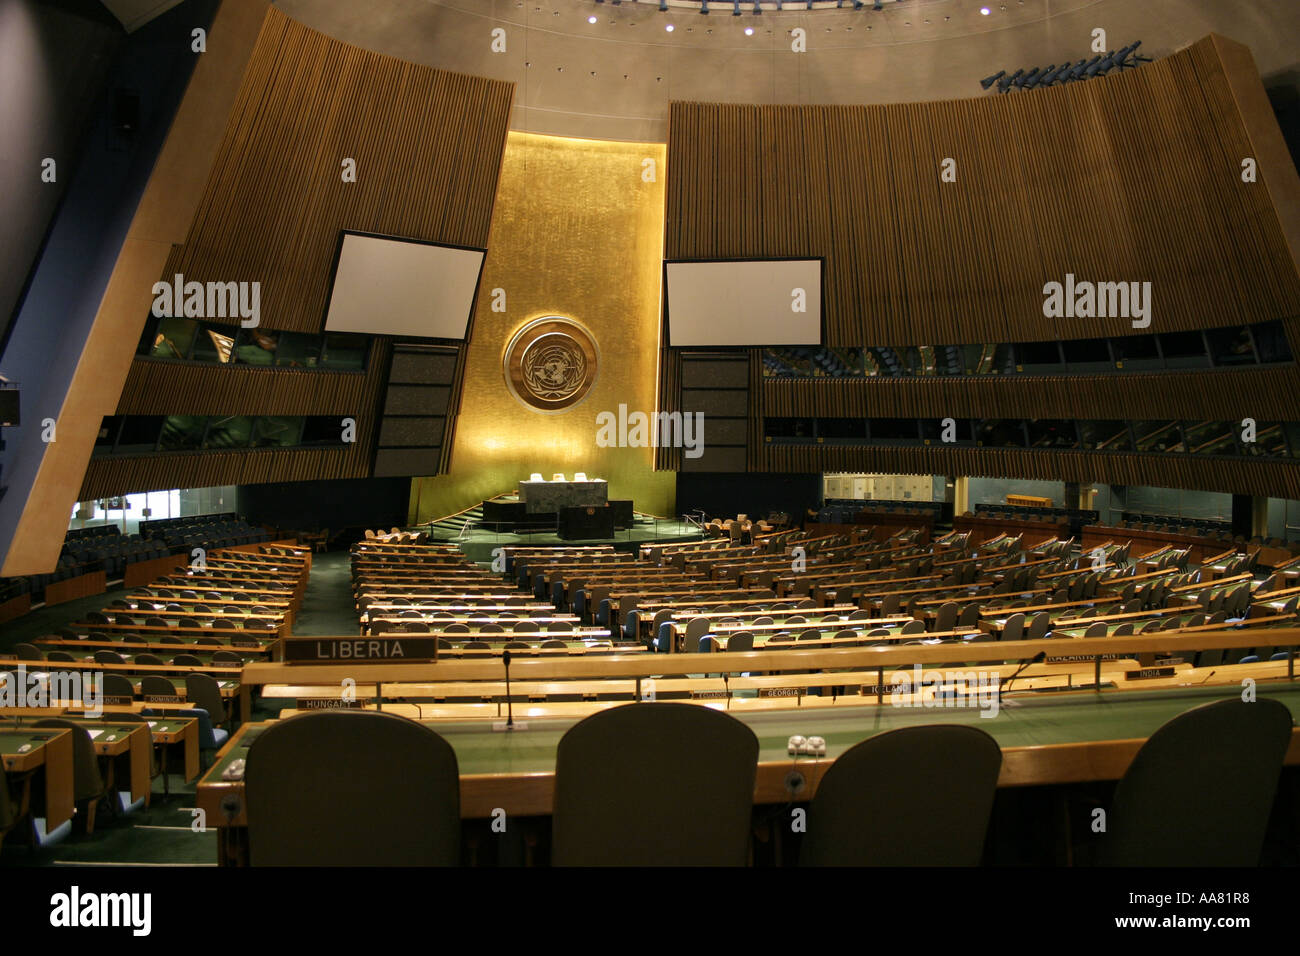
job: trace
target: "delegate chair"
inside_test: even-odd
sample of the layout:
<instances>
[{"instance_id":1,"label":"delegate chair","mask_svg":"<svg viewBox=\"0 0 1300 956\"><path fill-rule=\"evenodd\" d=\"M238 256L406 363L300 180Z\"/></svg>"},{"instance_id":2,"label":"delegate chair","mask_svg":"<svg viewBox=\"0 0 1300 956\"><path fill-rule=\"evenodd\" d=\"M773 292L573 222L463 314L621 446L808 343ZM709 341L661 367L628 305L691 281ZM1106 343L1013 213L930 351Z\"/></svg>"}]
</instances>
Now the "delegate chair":
<instances>
[{"instance_id":1,"label":"delegate chair","mask_svg":"<svg viewBox=\"0 0 1300 956\"><path fill-rule=\"evenodd\" d=\"M97 807L100 801L108 795L106 786L100 771L93 740L84 724L60 718L43 718L32 725L37 728L71 729L73 744L73 786L75 802L85 808L85 833L93 834Z\"/></svg>"},{"instance_id":2,"label":"delegate chair","mask_svg":"<svg viewBox=\"0 0 1300 956\"><path fill-rule=\"evenodd\" d=\"M165 677L153 675L147 675L141 678L141 695L145 697L173 697L178 696L176 688L172 681Z\"/></svg>"},{"instance_id":3,"label":"delegate chair","mask_svg":"<svg viewBox=\"0 0 1300 956\"><path fill-rule=\"evenodd\" d=\"M412 720L385 712L340 711L302 714L275 723L260 734L249 748L245 774L250 862L254 865L419 866L454 866L460 862L459 768L454 750L441 736Z\"/></svg>"},{"instance_id":4,"label":"delegate chair","mask_svg":"<svg viewBox=\"0 0 1300 956\"><path fill-rule=\"evenodd\" d=\"M749 726L724 713L688 703L633 703L592 714L569 729L557 746L553 819L553 864L558 865L684 865L743 866L746 862L759 743Z\"/></svg>"},{"instance_id":5,"label":"delegate chair","mask_svg":"<svg viewBox=\"0 0 1300 956\"><path fill-rule=\"evenodd\" d=\"M135 688L130 678L122 674L106 673L102 677L102 695L106 697L133 699L135 695Z\"/></svg>"},{"instance_id":6,"label":"delegate chair","mask_svg":"<svg viewBox=\"0 0 1300 956\"><path fill-rule=\"evenodd\" d=\"M230 719L217 682L214 678L207 674L195 672L187 675L185 683L186 700L201 709L207 711L217 737L217 747L221 747L229 735L218 729Z\"/></svg>"},{"instance_id":7,"label":"delegate chair","mask_svg":"<svg viewBox=\"0 0 1300 956\"><path fill-rule=\"evenodd\" d=\"M728 637L726 648L727 652L746 652L754 650L754 637L752 632L744 631L734 632Z\"/></svg>"},{"instance_id":8,"label":"delegate chair","mask_svg":"<svg viewBox=\"0 0 1300 956\"><path fill-rule=\"evenodd\" d=\"M941 724L905 728L876 735L852 747L832 764L822 779L808 813L808 831L801 852L802 865L892 866L974 866L980 863L1003 755L997 743L988 733L973 727Z\"/></svg>"},{"instance_id":9,"label":"delegate chair","mask_svg":"<svg viewBox=\"0 0 1300 956\"><path fill-rule=\"evenodd\" d=\"M1144 743L1115 789L1097 862L1106 866L1229 867L1257 866L1285 754L1292 735L1292 717L1286 705L1266 697L1250 702L1234 697L1192 708L1165 723Z\"/></svg>"}]
</instances>

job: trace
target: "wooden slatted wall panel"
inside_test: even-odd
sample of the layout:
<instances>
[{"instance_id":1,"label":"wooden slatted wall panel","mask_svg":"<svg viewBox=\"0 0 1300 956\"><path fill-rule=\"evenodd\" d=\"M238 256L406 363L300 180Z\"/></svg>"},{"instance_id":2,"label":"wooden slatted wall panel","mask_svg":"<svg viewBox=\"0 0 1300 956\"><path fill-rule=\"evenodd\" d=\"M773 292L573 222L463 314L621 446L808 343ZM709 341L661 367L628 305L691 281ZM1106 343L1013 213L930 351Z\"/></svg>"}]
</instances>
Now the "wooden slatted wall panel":
<instances>
[{"instance_id":1,"label":"wooden slatted wall panel","mask_svg":"<svg viewBox=\"0 0 1300 956\"><path fill-rule=\"evenodd\" d=\"M311 30L270 7L185 244L173 248L162 278L182 273L187 281L257 281L261 283L260 323L268 329L320 332L323 325L339 231L345 229L486 248L513 95L513 84L427 68L350 46ZM118 414L355 415L359 441L349 448L188 453L91 461L82 491L85 498L173 487L369 476L391 345L382 336L373 340L366 373L352 374L135 361L124 387ZM341 174L344 158L356 160L356 182L344 183Z\"/></svg>"},{"instance_id":2,"label":"wooden slatted wall panel","mask_svg":"<svg viewBox=\"0 0 1300 956\"><path fill-rule=\"evenodd\" d=\"M359 475L353 465L351 452L340 449L261 449L253 451L215 451L104 459L91 459L78 500L87 500L116 495L173 488L208 487L221 485L366 477L369 473L368 463Z\"/></svg>"},{"instance_id":3,"label":"wooden slatted wall panel","mask_svg":"<svg viewBox=\"0 0 1300 956\"><path fill-rule=\"evenodd\" d=\"M763 374L762 349L749 349L749 395L747 436L748 446L748 471L767 471L767 447L764 437L764 418L767 413L767 393L764 387Z\"/></svg>"},{"instance_id":4,"label":"wooden slatted wall panel","mask_svg":"<svg viewBox=\"0 0 1300 956\"><path fill-rule=\"evenodd\" d=\"M1266 369L1072 376L1046 376L959 378L931 377L848 380L766 381L761 387L767 414L773 417L1018 417L1102 419L1180 418L1193 419L1277 418L1294 421L1300 374L1294 367Z\"/></svg>"},{"instance_id":5,"label":"wooden slatted wall panel","mask_svg":"<svg viewBox=\"0 0 1300 956\"><path fill-rule=\"evenodd\" d=\"M356 442L342 448L261 449L246 451L210 451L92 459L84 478L80 500L161 489L338 478L361 478L370 476L392 344L385 338L373 341L365 374L354 374L182 365L138 360L128 384L142 382L130 396L130 414L347 415L356 419ZM150 379L159 391L150 392Z\"/></svg>"},{"instance_id":6,"label":"wooden slatted wall panel","mask_svg":"<svg viewBox=\"0 0 1300 956\"><path fill-rule=\"evenodd\" d=\"M873 472L895 474L930 474L1069 481L1197 489L1295 499L1300 497L1300 469L1292 464L1251 460L1198 460L1177 456L983 448L804 446L799 447L770 444L765 454L768 470L780 472Z\"/></svg>"},{"instance_id":7,"label":"wooden slatted wall panel","mask_svg":"<svg viewBox=\"0 0 1300 956\"><path fill-rule=\"evenodd\" d=\"M658 403L660 411L669 412L680 411L682 406L682 369L681 354L679 350L665 349L661 351ZM682 449L669 446L655 448L655 470L680 470L682 457Z\"/></svg>"},{"instance_id":8,"label":"wooden slatted wall panel","mask_svg":"<svg viewBox=\"0 0 1300 956\"><path fill-rule=\"evenodd\" d=\"M162 362L138 358L133 364L117 408L117 414L149 415L196 414L309 415L358 412L367 395L373 392L373 378L383 379L384 368L371 357L366 373L354 373Z\"/></svg>"},{"instance_id":9,"label":"wooden slatted wall panel","mask_svg":"<svg viewBox=\"0 0 1300 956\"><path fill-rule=\"evenodd\" d=\"M428 68L350 46L309 29L271 7L188 238L171 256L164 276L179 272L188 280L261 281L262 324L269 328L316 332L322 328L339 230L346 229L485 248L513 97L513 84ZM343 159L356 160L356 183L341 180Z\"/></svg>"},{"instance_id":10,"label":"wooden slatted wall panel","mask_svg":"<svg viewBox=\"0 0 1300 956\"><path fill-rule=\"evenodd\" d=\"M1241 182L1241 161L1252 149L1214 44L1209 38L1167 58L1106 78L1012 96L878 106L774 106L674 103L670 106L666 251L667 258L826 256L825 304L828 345L956 344L1105 336L1232 325L1276 318L1286 319L1293 345L1300 343L1293 320L1300 312L1300 280L1265 186ZM1088 281L1151 281L1152 326L1138 331L1127 317L1045 319L1043 285L1071 274ZM940 182L940 164L945 157L956 159L957 182Z\"/></svg>"},{"instance_id":11,"label":"wooden slatted wall panel","mask_svg":"<svg viewBox=\"0 0 1300 956\"><path fill-rule=\"evenodd\" d=\"M466 361L466 346L462 345L456 349L456 364L449 403L446 416L437 474L446 474L451 470L456 428L462 398Z\"/></svg>"}]
</instances>

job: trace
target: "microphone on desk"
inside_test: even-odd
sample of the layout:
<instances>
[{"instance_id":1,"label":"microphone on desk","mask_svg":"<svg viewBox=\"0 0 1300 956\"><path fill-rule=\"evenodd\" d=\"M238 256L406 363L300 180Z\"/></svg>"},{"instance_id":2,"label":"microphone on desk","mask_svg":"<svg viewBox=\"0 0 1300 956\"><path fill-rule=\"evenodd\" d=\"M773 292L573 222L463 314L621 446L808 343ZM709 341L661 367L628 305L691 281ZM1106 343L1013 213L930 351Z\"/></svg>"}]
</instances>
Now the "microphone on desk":
<instances>
[{"instance_id":1,"label":"microphone on desk","mask_svg":"<svg viewBox=\"0 0 1300 956\"><path fill-rule=\"evenodd\" d=\"M1009 688L1011 683L1031 664L1042 662L1046 658L1046 654L1043 650L1030 658L1025 659L1021 662L1020 666L1007 681L1007 682L999 687L999 696Z\"/></svg>"},{"instance_id":2,"label":"microphone on desk","mask_svg":"<svg viewBox=\"0 0 1300 956\"><path fill-rule=\"evenodd\" d=\"M724 686L726 694L726 698L729 710L729 705L731 697L729 686L729 677L728 673L724 671L721 675L724 682Z\"/></svg>"},{"instance_id":3,"label":"microphone on desk","mask_svg":"<svg viewBox=\"0 0 1300 956\"><path fill-rule=\"evenodd\" d=\"M507 729L513 729L512 698L510 686L509 667L511 656L509 649L504 649L502 658L505 669L505 676L507 695L507 703L508 713L506 725Z\"/></svg>"}]
</instances>

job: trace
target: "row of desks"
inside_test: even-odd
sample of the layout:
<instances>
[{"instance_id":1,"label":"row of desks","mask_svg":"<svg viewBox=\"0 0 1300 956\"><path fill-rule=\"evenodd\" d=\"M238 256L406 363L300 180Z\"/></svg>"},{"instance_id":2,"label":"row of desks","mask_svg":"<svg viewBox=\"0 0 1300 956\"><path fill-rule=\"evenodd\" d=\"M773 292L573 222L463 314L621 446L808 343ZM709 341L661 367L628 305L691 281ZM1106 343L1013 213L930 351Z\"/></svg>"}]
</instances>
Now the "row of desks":
<instances>
[{"instance_id":1,"label":"row of desks","mask_svg":"<svg viewBox=\"0 0 1300 956\"><path fill-rule=\"evenodd\" d=\"M754 799L759 805L811 800L827 768L848 748L874 734L903 727L940 722L973 725L992 734L1004 751L999 786L1010 787L1119 779L1146 738L1172 717L1198 704L1240 694L1238 686L1018 697L991 719L981 717L981 710L858 706L735 712L759 737L760 749ZM456 751L461 777L461 813L464 818L488 818L499 807L509 816L538 816L552 813L556 746L577 718L530 718L527 729L508 733L494 731L489 720L439 720L430 724ZM233 828L223 835L222 846L227 861L238 857L247 839L242 780L223 780L222 775L234 759L247 757L248 749L266 724L250 724L240 729L198 785L198 804L218 826ZM823 736L828 744L826 758L792 757L786 753L786 740L794 734ZM1300 715L1300 687L1291 682L1260 684L1259 695L1277 698ZM1295 733L1285 761L1300 765L1300 733ZM793 793L786 781L792 770L799 774ZM725 708L726 700L709 704Z\"/></svg>"},{"instance_id":2,"label":"row of desks","mask_svg":"<svg viewBox=\"0 0 1300 956\"><path fill-rule=\"evenodd\" d=\"M31 726L42 717L59 717L85 725L92 737L95 753L107 762L109 792L128 789L133 800L145 799L147 805L151 792L152 747L183 746L183 779L191 781L200 773L197 719L157 717L146 724L80 716L60 708L20 709L11 708L0 711L0 754L11 789L16 790L20 813L28 808L25 796L34 782L41 789L48 831L71 819L74 809L74 749L72 731L65 728L39 728ZM127 762L125 780L120 779L113 769L120 758Z\"/></svg>"}]
</instances>

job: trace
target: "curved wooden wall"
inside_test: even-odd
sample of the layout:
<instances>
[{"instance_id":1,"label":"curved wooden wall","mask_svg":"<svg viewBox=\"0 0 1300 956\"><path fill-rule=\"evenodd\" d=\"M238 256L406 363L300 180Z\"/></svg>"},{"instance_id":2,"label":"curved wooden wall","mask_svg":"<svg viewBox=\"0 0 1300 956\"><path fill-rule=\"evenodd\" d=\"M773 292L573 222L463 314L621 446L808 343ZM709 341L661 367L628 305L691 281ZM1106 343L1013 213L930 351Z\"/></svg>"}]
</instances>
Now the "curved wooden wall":
<instances>
[{"instance_id":1,"label":"curved wooden wall","mask_svg":"<svg viewBox=\"0 0 1300 956\"><path fill-rule=\"evenodd\" d=\"M433 69L353 47L305 27L271 7L266 16L186 241L172 249L161 279L182 273L187 281L260 281L261 327L315 333L322 331L339 231L347 229L486 248L513 95L513 84ZM91 460L81 498L171 487L369 476L390 352L389 339L375 338L364 374L134 360L116 410L118 414L354 415L359 441L349 448L174 454ZM344 158L356 160L356 182L342 181Z\"/></svg>"},{"instance_id":2,"label":"curved wooden wall","mask_svg":"<svg viewBox=\"0 0 1300 956\"><path fill-rule=\"evenodd\" d=\"M1222 326L1300 316L1300 279L1263 179L1291 171L1260 168L1260 183L1242 183L1241 161L1255 153L1219 56L1220 39L1213 36L1164 59L1109 77L1016 95L890 106L756 106L674 102L669 115L667 258L825 256L826 345L948 344L1134 335L1129 319L1045 319L1043 285L1071 274L1090 281L1151 281L1154 307L1151 332ZM940 182L940 163L947 157L956 160L956 182Z\"/></svg>"},{"instance_id":3,"label":"curved wooden wall","mask_svg":"<svg viewBox=\"0 0 1300 956\"><path fill-rule=\"evenodd\" d=\"M827 346L958 344L1124 336L1282 320L1294 353L1300 356L1300 272L1287 235L1297 234L1297 178L1247 50L1212 35L1170 57L1112 77L1017 95L889 106L765 106L675 102L670 113L666 258L824 257ZM749 471L786 472L853 471L1010 477L1193 488L1300 498L1300 467L1283 462L1190 459L1173 456L1001 449L768 444L763 438L764 416L773 417L1191 419L1294 419L1300 367L1102 375L762 380L757 350L752 350ZM1152 282L1152 325L1136 330L1128 318L1045 318L1043 285L1071 273L1079 280ZM664 350L660 407L680 408L679 351ZM1241 161L1259 159L1258 183L1243 183ZM681 467L678 453L661 449L657 467ZM956 182L941 182L940 163L956 160Z\"/></svg>"}]
</instances>

